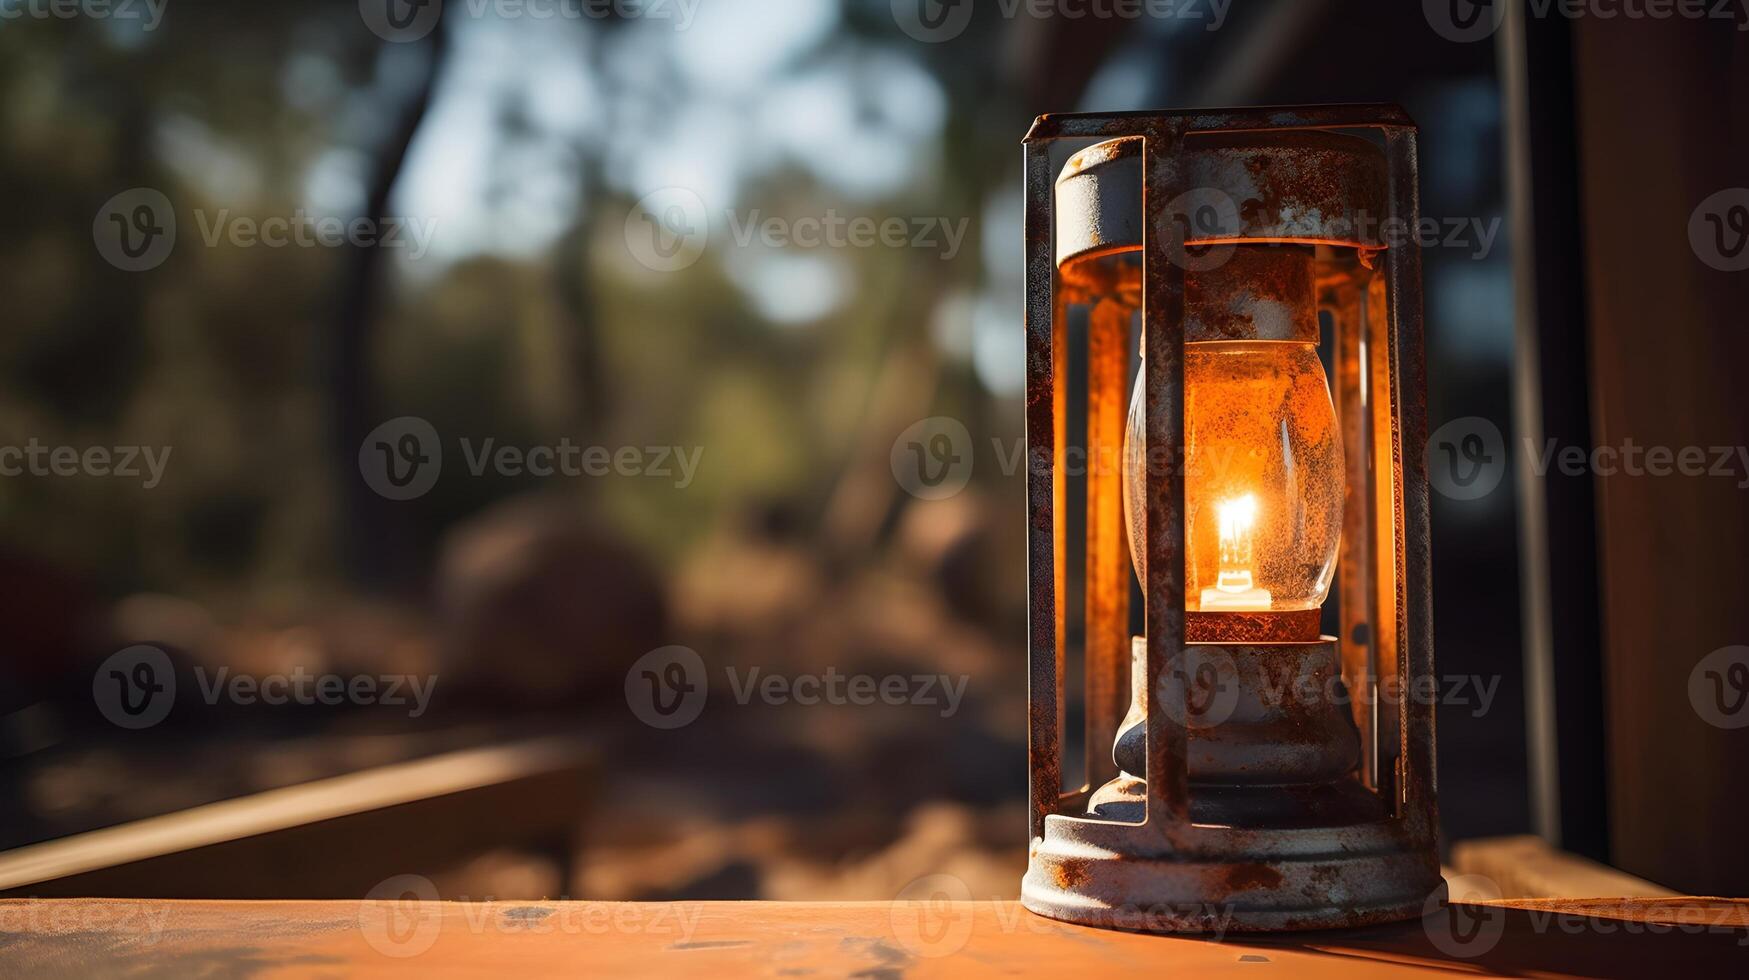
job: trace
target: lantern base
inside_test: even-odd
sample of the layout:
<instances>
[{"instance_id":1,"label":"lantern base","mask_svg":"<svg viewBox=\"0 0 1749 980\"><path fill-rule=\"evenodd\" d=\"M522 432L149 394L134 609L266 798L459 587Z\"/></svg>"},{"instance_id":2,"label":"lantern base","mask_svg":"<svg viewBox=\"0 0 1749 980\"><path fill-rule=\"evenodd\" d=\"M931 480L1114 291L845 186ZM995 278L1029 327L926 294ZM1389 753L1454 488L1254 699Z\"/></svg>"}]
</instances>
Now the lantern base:
<instances>
[{"instance_id":1,"label":"lantern base","mask_svg":"<svg viewBox=\"0 0 1749 980\"><path fill-rule=\"evenodd\" d=\"M1187 816L1183 833L1172 837L1191 850L1179 852L1148 821L1148 786L1133 773L1145 772L1149 697L1146 640L1133 639L1131 710L1119 731L1113 755L1120 774L1083 798L1087 816L1048 814L1042 838L1034 839L1021 902L1037 914L1080 924L1137 931L1218 933L1342 928L1417 917L1443 893L1437 858L1431 843L1418 844L1378 796L1353 777L1361 746L1342 683L1338 646L1330 637L1316 643L1189 645L1185 652Z\"/></svg>"},{"instance_id":2,"label":"lantern base","mask_svg":"<svg viewBox=\"0 0 1749 980\"><path fill-rule=\"evenodd\" d=\"M1305 848L1303 853L1244 854L1221 860L1144 857L1091 847L1075 830L1087 821L1049 816L1045 838L1034 842L1021 897L1022 906L1039 915L1081 925L1141 932L1213 934L1312 930L1355 927L1418 918L1443 899L1445 886L1434 854L1394 845L1363 854L1342 850L1357 828L1275 832Z\"/></svg>"}]
</instances>

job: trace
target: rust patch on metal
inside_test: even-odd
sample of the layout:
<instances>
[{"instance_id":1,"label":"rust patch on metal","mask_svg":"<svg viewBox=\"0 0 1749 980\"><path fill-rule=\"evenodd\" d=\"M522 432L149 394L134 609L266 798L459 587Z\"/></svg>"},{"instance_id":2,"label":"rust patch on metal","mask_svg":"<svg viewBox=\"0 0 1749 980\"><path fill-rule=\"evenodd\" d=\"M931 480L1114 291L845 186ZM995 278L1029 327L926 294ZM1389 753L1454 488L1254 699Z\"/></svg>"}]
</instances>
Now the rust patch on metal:
<instances>
[{"instance_id":1,"label":"rust patch on metal","mask_svg":"<svg viewBox=\"0 0 1749 980\"><path fill-rule=\"evenodd\" d=\"M1086 880L1088 876L1086 862L1080 859L1068 858L1053 866L1053 876L1057 885L1066 890L1071 890Z\"/></svg>"},{"instance_id":2,"label":"rust patch on metal","mask_svg":"<svg viewBox=\"0 0 1749 980\"><path fill-rule=\"evenodd\" d=\"M1258 888L1274 888L1280 885L1284 877L1281 872L1266 864L1242 864L1231 867L1226 874L1226 883L1233 891L1241 891Z\"/></svg>"},{"instance_id":3,"label":"rust patch on metal","mask_svg":"<svg viewBox=\"0 0 1749 980\"><path fill-rule=\"evenodd\" d=\"M1227 643L1260 644L1314 642L1320 640L1321 610L1309 610L1274 612L1221 612L1187 611L1185 621L1187 643L1223 644Z\"/></svg>"}]
</instances>

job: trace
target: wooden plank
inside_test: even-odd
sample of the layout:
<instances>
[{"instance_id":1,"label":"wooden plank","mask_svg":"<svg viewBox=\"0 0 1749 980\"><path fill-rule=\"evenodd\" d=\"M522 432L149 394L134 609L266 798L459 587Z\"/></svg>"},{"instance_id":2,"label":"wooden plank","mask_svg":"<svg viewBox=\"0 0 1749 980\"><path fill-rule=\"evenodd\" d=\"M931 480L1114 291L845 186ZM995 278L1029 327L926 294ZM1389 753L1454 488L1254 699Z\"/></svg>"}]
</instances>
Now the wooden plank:
<instances>
[{"instance_id":1,"label":"wooden plank","mask_svg":"<svg viewBox=\"0 0 1749 980\"><path fill-rule=\"evenodd\" d=\"M1749 903L1691 899L1466 908L1482 922L1456 954L1440 918L1346 932L1209 939L1144 935L1071 926L1036 917L1010 902L732 903L506 903L276 902L0 901L0 975L13 976L449 977L464 976L847 977L894 978L1109 975L1122 969L1177 976L1259 975L1344 978L1474 975L1548 976L1719 975L1744 963Z\"/></svg>"},{"instance_id":2,"label":"wooden plank","mask_svg":"<svg viewBox=\"0 0 1749 980\"><path fill-rule=\"evenodd\" d=\"M438 872L432 862L490 847L532 843L566 851L583 815L588 752L575 738L553 737L450 753L242 797L0 853L0 894L40 896L269 897L357 898L390 874Z\"/></svg>"},{"instance_id":3,"label":"wooden plank","mask_svg":"<svg viewBox=\"0 0 1749 980\"><path fill-rule=\"evenodd\" d=\"M1487 876L1499 887L1503 899L1575 899L1599 896L1622 897L1672 897L1676 892L1572 853L1553 848L1541 838L1527 835L1459 841L1452 846L1452 866L1457 873Z\"/></svg>"},{"instance_id":4,"label":"wooden plank","mask_svg":"<svg viewBox=\"0 0 1749 980\"><path fill-rule=\"evenodd\" d=\"M1669 453L1749 446L1749 329L1749 275L1707 266L1687 232L1702 204L1721 190L1744 186L1749 158L1749 36L1722 20L1679 18L1655 23L1584 17L1575 20L1576 56L1595 439L1616 456L1602 461L1614 474L1585 472L1597 490L1608 738L1592 751L1607 754L1612 865L1688 892L1741 893L1749 884L1749 848L1741 845L1743 814L1749 807L1749 740L1740 726L1749 716L1728 676L1731 653L1709 663L1709 654L1748 642L1749 520L1740 459L1697 476L1649 466L1650 452ZM1712 238L1699 243L1717 259L1730 247Z\"/></svg>"}]
</instances>

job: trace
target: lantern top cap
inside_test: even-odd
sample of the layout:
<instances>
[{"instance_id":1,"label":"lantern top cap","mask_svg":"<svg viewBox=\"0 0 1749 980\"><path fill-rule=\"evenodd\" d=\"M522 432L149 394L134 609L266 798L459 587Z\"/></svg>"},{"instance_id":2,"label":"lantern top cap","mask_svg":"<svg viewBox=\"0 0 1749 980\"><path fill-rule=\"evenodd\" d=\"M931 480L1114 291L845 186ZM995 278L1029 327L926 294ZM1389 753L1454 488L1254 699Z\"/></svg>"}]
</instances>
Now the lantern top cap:
<instances>
[{"instance_id":1,"label":"lantern top cap","mask_svg":"<svg viewBox=\"0 0 1749 980\"><path fill-rule=\"evenodd\" d=\"M1186 244L1263 243L1319 244L1370 249L1383 247L1389 196L1386 159L1382 147L1370 140L1327 130L1287 130L1195 132L1185 136L1171 176L1178 196L1168 204L1164 219L1184 223ZM1087 257L1139 250L1144 242L1143 138L1132 136L1105 141L1075 153L1056 180L1057 258L1059 265ZM1163 179L1158 167L1152 179Z\"/></svg>"}]
</instances>

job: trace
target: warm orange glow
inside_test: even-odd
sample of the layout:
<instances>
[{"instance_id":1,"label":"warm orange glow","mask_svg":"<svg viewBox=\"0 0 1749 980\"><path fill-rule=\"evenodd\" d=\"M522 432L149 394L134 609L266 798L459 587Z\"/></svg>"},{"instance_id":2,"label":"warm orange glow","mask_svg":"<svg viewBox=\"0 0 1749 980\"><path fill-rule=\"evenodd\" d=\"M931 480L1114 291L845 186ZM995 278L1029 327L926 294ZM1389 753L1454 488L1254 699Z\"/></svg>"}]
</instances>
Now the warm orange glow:
<instances>
[{"instance_id":1,"label":"warm orange glow","mask_svg":"<svg viewBox=\"0 0 1749 980\"><path fill-rule=\"evenodd\" d=\"M1217 502L1219 568L1216 586L1202 590L1201 606L1204 610L1267 611L1271 609L1271 595L1268 590L1255 587L1252 565L1254 558L1254 531L1257 518L1258 505L1255 494L1246 494L1240 497Z\"/></svg>"},{"instance_id":2,"label":"warm orange glow","mask_svg":"<svg viewBox=\"0 0 1749 980\"><path fill-rule=\"evenodd\" d=\"M1315 344L1284 341L1193 342L1185 346L1185 597L1187 610L1209 612L1285 612L1317 609L1323 604L1332 583L1342 524L1345 468L1338 424ZM1146 454L1142 394L1138 383L1126 445L1126 498L1133 554L1142 573L1142 490L1161 461Z\"/></svg>"}]
</instances>

